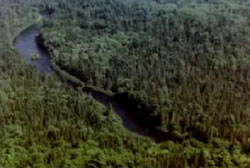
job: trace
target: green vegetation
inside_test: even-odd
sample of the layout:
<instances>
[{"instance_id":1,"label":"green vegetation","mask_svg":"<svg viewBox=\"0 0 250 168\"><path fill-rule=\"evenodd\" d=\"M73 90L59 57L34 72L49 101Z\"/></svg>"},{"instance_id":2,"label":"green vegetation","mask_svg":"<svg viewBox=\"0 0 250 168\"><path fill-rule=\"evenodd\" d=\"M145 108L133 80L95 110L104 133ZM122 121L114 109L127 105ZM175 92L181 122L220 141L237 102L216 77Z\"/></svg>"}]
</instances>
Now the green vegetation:
<instances>
[{"instance_id":1,"label":"green vegetation","mask_svg":"<svg viewBox=\"0 0 250 168\"><path fill-rule=\"evenodd\" d=\"M33 55L32 55L31 59L34 60L38 60L40 58L39 54L35 54Z\"/></svg>"},{"instance_id":2,"label":"green vegetation","mask_svg":"<svg viewBox=\"0 0 250 168\"><path fill-rule=\"evenodd\" d=\"M113 0L87 0L83 2L79 0L65 1L55 1L46 5L54 8L55 12L50 20L44 21L42 25L42 37L52 56L54 61L58 66L76 76L87 84L91 85L118 93L126 93L129 99L138 100L148 108L152 116L156 116L161 119L160 129L182 137L192 137L207 143L216 138L222 138L232 142L237 141L243 144L245 153L249 151L248 139L250 138L249 93L249 74L248 70L250 51L249 31L250 27L249 16L249 1L227 0L214 1L196 0L191 1L167 0L129 0L125 1Z\"/></svg>"},{"instance_id":3,"label":"green vegetation","mask_svg":"<svg viewBox=\"0 0 250 168\"><path fill-rule=\"evenodd\" d=\"M121 1L111 0L56 0L52 1L14 0L2 0L0 4L0 146L0 167L9 168L40 168L131 167L194 168L218 167L233 168L246 168L250 165L249 146L249 120L248 85L249 74L247 69L249 52L249 6L245 0L213 1L149 0L140 1L130 0ZM81 89L77 90L57 81L56 76L47 77L23 63L20 56L13 50L12 43L15 36L23 29L39 19L38 13L40 9L56 9L51 18L43 21L42 28L42 36L55 64L81 79L87 84L117 93L127 93L131 99L139 100L148 106L153 107L152 114L161 118L161 129L183 138L181 143L169 141L157 144L145 137L141 137L127 131L123 127L121 121L110 108L105 108L91 98L82 94Z\"/></svg>"}]
</instances>

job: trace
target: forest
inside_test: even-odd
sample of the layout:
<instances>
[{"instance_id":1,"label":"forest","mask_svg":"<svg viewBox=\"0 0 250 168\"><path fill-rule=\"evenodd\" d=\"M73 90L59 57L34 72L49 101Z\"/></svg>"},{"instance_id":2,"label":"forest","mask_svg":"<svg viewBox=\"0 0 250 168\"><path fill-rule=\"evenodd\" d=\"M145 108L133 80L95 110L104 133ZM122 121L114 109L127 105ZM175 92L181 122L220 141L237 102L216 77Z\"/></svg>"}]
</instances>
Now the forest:
<instances>
[{"instance_id":1,"label":"forest","mask_svg":"<svg viewBox=\"0 0 250 168\"><path fill-rule=\"evenodd\" d=\"M246 0L103 0L0 0L0 147L0 168L106 168L110 167L157 168L248 168L250 164L250 106L249 102L250 56L250 3ZM59 81L56 75L47 76L27 64L13 47L14 38L26 28L37 23L40 30L38 40L48 51L51 56L51 61L58 67L57 71L65 72L80 80L87 86L102 90L129 104L135 104L138 109L130 111L147 119L149 126L157 117L157 128L175 138L158 143L147 137L138 135L124 128L121 118L116 114L111 106L106 108L92 97L82 93L81 88L73 87L66 82ZM49 18L42 18L42 13L46 13Z\"/></svg>"}]
</instances>

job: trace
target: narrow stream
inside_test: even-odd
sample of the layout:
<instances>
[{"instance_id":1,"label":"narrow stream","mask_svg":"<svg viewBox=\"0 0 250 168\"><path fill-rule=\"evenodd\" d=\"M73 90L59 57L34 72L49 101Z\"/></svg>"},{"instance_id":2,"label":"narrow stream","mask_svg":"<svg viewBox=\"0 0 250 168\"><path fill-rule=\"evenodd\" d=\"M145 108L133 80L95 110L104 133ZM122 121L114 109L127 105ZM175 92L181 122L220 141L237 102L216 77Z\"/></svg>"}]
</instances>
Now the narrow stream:
<instances>
[{"instance_id":1,"label":"narrow stream","mask_svg":"<svg viewBox=\"0 0 250 168\"><path fill-rule=\"evenodd\" d=\"M93 98L106 106L112 105L115 112L119 115L123 122L124 127L131 131L136 133L140 135L147 136L158 142L167 141L165 140L171 139L169 134L159 130L153 127L151 123L145 123L142 119L137 117L129 107L121 102L117 101L115 98L96 91L88 90L89 89L82 91L92 96ZM36 39L38 35L39 31L37 25L33 25L26 29L17 37L14 42L14 46L18 53L21 55L28 65L35 66L39 72L43 72L47 75L50 75L53 71L51 64L50 57L44 48L38 45ZM36 60L31 59L35 54L39 54L40 58Z\"/></svg>"}]
</instances>

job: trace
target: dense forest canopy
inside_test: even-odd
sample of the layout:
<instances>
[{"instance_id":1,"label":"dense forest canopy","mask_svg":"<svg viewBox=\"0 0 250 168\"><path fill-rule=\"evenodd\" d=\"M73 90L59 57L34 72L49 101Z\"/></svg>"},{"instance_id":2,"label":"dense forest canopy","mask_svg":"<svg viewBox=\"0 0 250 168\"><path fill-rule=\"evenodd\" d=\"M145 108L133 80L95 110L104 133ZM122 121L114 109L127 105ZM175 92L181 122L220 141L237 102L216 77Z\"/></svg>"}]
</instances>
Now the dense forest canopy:
<instances>
[{"instance_id":1,"label":"dense forest canopy","mask_svg":"<svg viewBox=\"0 0 250 168\"><path fill-rule=\"evenodd\" d=\"M249 0L61 0L0 0L0 155L0 167L10 168L17 167L52 168L59 167L66 168L95 167L156 167L169 168L228 167L247 168L250 164L249 154L250 122L249 92L250 20L250 5ZM148 138L137 135L124 129L118 116L113 112L112 107L106 108L92 98L66 84L58 81L55 75L45 76L23 62L20 56L13 48L13 40L22 30L39 21L41 33L37 39L49 50L52 61L63 70L80 79L87 85L105 90L126 101L136 103L144 115L159 119L158 129L171 134L177 141L168 141L157 144ZM48 14L48 18L41 18L40 14Z\"/></svg>"},{"instance_id":2,"label":"dense forest canopy","mask_svg":"<svg viewBox=\"0 0 250 168\"><path fill-rule=\"evenodd\" d=\"M197 0L183 1L168 1L142 0L138 1L130 0L125 1L113 0L89 0L85 1L73 0L71 2L65 1L55 1L51 4L43 7L52 7L56 9L51 19L43 22L42 27L42 37L51 54L55 63L65 70L78 77L88 84L114 92L127 95L132 100L138 100L148 108L151 114L161 119L161 129L176 134L181 138L194 137L202 141L208 142L215 137L221 136L229 140L247 141L249 134L249 101L248 83L249 75L248 71L250 51L249 31L250 27L249 16L249 2L232 0L208 1Z\"/></svg>"}]
</instances>

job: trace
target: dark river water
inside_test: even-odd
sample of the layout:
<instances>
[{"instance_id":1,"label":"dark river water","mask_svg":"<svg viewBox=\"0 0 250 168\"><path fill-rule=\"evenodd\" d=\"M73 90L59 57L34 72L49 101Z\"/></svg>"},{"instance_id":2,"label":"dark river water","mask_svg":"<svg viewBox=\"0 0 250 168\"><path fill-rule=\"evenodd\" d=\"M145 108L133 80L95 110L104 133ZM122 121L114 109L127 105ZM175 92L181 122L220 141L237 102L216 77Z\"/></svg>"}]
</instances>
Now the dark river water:
<instances>
[{"instance_id":1,"label":"dark river water","mask_svg":"<svg viewBox=\"0 0 250 168\"><path fill-rule=\"evenodd\" d=\"M37 25L33 25L21 32L19 36L15 39L14 46L19 53L21 55L28 65L34 66L38 69L36 70L43 72L48 75L53 71L51 66L49 54L41 47L38 46L36 42L36 38L38 34L38 27ZM37 53L40 57L38 60L32 60L32 56Z\"/></svg>"},{"instance_id":2,"label":"dark river water","mask_svg":"<svg viewBox=\"0 0 250 168\"><path fill-rule=\"evenodd\" d=\"M109 96L99 92L87 89L84 89L84 93L86 93L90 95L99 102L106 106L112 105L114 111L119 115L123 122L124 127L131 131L136 133L140 135L146 136L151 138L157 142L165 141L171 139L168 134L153 127L151 123L146 123L140 118L136 117L127 102L125 106L122 102L120 102L114 98L116 97ZM44 48L38 45L36 39L38 35L39 31L37 25L33 25L26 29L16 38L14 42L14 46L18 53L21 55L28 65L35 66L38 71L42 72L47 75L50 75L53 71L51 64L50 57ZM37 53L40 57L38 60L32 60L32 56Z\"/></svg>"}]
</instances>

